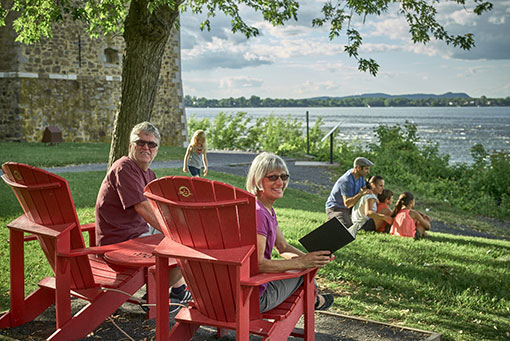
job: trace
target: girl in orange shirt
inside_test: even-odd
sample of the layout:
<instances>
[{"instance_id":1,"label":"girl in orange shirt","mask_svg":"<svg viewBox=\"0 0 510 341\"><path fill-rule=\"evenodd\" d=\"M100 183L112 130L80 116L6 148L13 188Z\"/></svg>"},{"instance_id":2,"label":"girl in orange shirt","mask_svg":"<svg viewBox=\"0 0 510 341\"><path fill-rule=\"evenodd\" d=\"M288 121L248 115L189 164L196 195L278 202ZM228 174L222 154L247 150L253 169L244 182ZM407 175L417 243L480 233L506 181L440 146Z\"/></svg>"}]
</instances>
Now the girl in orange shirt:
<instances>
[{"instance_id":1,"label":"girl in orange shirt","mask_svg":"<svg viewBox=\"0 0 510 341\"><path fill-rule=\"evenodd\" d=\"M413 237L416 239L420 239L426 235L426 230L430 230L430 218L418 211L413 209L415 205L414 195L410 192L405 192L400 195L392 214L394 220L390 232L392 234L407 237Z\"/></svg>"},{"instance_id":2,"label":"girl in orange shirt","mask_svg":"<svg viewBox=\"0 0 510 341\"><path fill-rule=\"evenodd\" d=\"M387 216L392 216L392 211L389 206L393 203L393 192L388 189L384 189L381 193L377 195L378 200L377 207L377 213L383 214ZM383 219L375 219L376 231L379 232L387 233L390 231L391 223L389 224Z\"/></svg>"}]
</instances>

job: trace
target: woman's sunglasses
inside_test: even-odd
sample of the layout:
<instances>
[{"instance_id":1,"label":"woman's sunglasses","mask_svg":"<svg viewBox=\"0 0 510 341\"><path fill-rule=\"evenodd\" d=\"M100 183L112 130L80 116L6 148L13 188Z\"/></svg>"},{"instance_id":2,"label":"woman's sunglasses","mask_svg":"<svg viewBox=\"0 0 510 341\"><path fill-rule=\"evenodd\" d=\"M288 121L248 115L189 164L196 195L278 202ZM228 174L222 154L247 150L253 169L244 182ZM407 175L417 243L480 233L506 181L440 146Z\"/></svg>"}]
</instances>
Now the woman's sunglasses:
<instances>
[{"instance_id":1,"label":"woman's sunglasses","mask_svg":"<svg viewBox=\"0 0 510 341\"><path fill-rule=\"evenodd\" d=\"M137 146L142 147L146 145L148 145L149 148L154 148L158 147L158 144L154 142L150 141L147 141L139 139L140 140L136 140L135 142Z\"/></svg>"},{"instance_id":2,"label":"woman's sunglasses","mask_svg":"<svg viewBox=\"0 0 510 341\"><path fill-rule=\"evenodd\" d=\"M279 177L282 181L287 181L289 179L290 175L288 174L282 173L284 174L276 175L272 175L266 176L270 181L274 182L278 180Z\"/></svg>"}]
</instances>

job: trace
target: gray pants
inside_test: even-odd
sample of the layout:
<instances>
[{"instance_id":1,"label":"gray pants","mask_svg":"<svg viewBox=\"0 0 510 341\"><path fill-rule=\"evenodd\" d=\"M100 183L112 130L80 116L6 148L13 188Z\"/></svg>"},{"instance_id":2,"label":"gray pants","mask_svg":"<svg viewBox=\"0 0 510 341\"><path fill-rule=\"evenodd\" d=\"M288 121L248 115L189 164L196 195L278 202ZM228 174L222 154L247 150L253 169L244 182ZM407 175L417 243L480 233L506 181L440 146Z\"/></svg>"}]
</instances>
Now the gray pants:
<instances>
[{"instance_id":1,"label":"gray pants","mask_svg":"<svg viewBox=\"0 0 510 341\"><path fill-rule=\"evenodd\" d=\"M296 277L298 278L293 278L268 282L268 286L263 294L260 298L260 312L265 312L270 310L276 307L283 302L290 296L294 293L303 282L303 277Z\"/></svg>"},{"instance_id":2,"label":"gray pants","mask_svg":"<svg viewBox=\"0 0 510 341\"><path fill-rule=\"evenodd\" d=\"M351 209L339 207L334 206L336 207L326 208L326 213L328 217L328 219L333 219L331 218L336 217L347 227L349 227L353 225L351 218Z\"/></svg>"}]
</instances>

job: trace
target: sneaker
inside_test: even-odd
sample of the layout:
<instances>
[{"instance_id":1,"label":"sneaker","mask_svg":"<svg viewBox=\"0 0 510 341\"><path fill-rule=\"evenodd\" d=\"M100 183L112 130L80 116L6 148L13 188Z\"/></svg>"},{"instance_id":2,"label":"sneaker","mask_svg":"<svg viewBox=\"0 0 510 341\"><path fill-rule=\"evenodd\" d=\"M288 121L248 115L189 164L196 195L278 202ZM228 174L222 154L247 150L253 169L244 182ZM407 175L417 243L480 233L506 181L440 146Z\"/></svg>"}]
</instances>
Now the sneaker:
<instances>
[{"instance_id":1,"label":"sneaker","mask_svg":"<svg viewBox=\"0 0 510 341\"><path fill-rule=\"evenodd\" d=\"M178 302L182 304L186 304L189 302L193 300L191 292L185 287L183 291L178 294L175 294L173 289L172 291L171 289L170 298L170 299L174 299L180 301Z\"/></svg>"},{"instance_id":2,"label":"sneaker","mask_svg":"<svg viewBox=\"0 0 510 341\"><path fill-rule=\"evenodd\" d=\"M319 310L324 311L328 310L333 304L334 302L334 296L331 294L321 294L323 295L318 295L317 298L315 305L315 310ZM320 305L319 306L320 302L319 296L322 296L324 299L323 303Z\"/></svg>"}]
</instances>

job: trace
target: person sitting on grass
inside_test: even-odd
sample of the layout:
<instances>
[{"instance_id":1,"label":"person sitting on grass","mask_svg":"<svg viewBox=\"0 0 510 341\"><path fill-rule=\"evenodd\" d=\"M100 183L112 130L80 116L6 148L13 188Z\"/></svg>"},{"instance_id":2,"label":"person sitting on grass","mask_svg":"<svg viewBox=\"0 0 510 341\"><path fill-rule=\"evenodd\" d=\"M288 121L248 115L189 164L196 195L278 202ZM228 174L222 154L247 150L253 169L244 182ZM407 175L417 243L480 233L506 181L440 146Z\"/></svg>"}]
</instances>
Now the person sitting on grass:
<instances>
[{"instance_id":1,"label":"person sitting on grass","mask_svg":"<svg viewBox=\"0 0 510 341\"><path fill-rule=\"evenodd\" d=\"M392 211L389 206L393 203L393 192L388 189L384 189L381 193L377 195L378 200L377 207L377 213L387 216L391 217ZM384 233L389 233L391 225L383 219L375 219L376 231Z\"/></svg>"},{"instance_id":2,"label":"person sitting on grass","mask_svg":"<svg viewBox=\"0 0 510 341\"><path fill-rule=\"evenodd\" d=\"M415 200L413 194L410 192L405 192L400 195L398 200L392 213L394 220L389 233L396 235L406 237L413 237L417 240L426 236L426 231L431 229L430 218L426 215L414 209L415 205Z\"/></svg>"},{"instance_id":3,"label":"person sitting on grass","mask_svg":"<svg viewBox=\"0 0 510 341\"><path fill-rule=\"evenodd\" d=\"M288 168L283 160L274 154L263 152L254 159L249 170L246 182L246 190L257 197L256 206L257 241L258 264L260 273L270 273L323 267L331 261L330 251L320 251L305 253L288 243L279 227L273 205L276 200L282 198L288 184L289 176ZM268 282L259 287L260 311L265 312L277 307L296 291L303 282L303 277ZM330 294L323 294L316 297L315 310L327 310L333 305L334 297ZM273 248L285 259L271 259Z\"/></svg>"},{"instance_id":4,"label":"person sitting on grass","mask_svg":"<svg viewBox=\"0 0 510 341\"><path fill-rule=\"evenodd\" d=\"M356 231L362 229L366 231L376 231L376 225L375 220L378 219L391 223L394 219L392 217L377 213L377 195L381 194L384 189L384 179L380 176L377 175L372 177L368 180L366 188L371 192L362 196L353 207L352 215L353 227Z\"/></svg>"}]
</instances>

